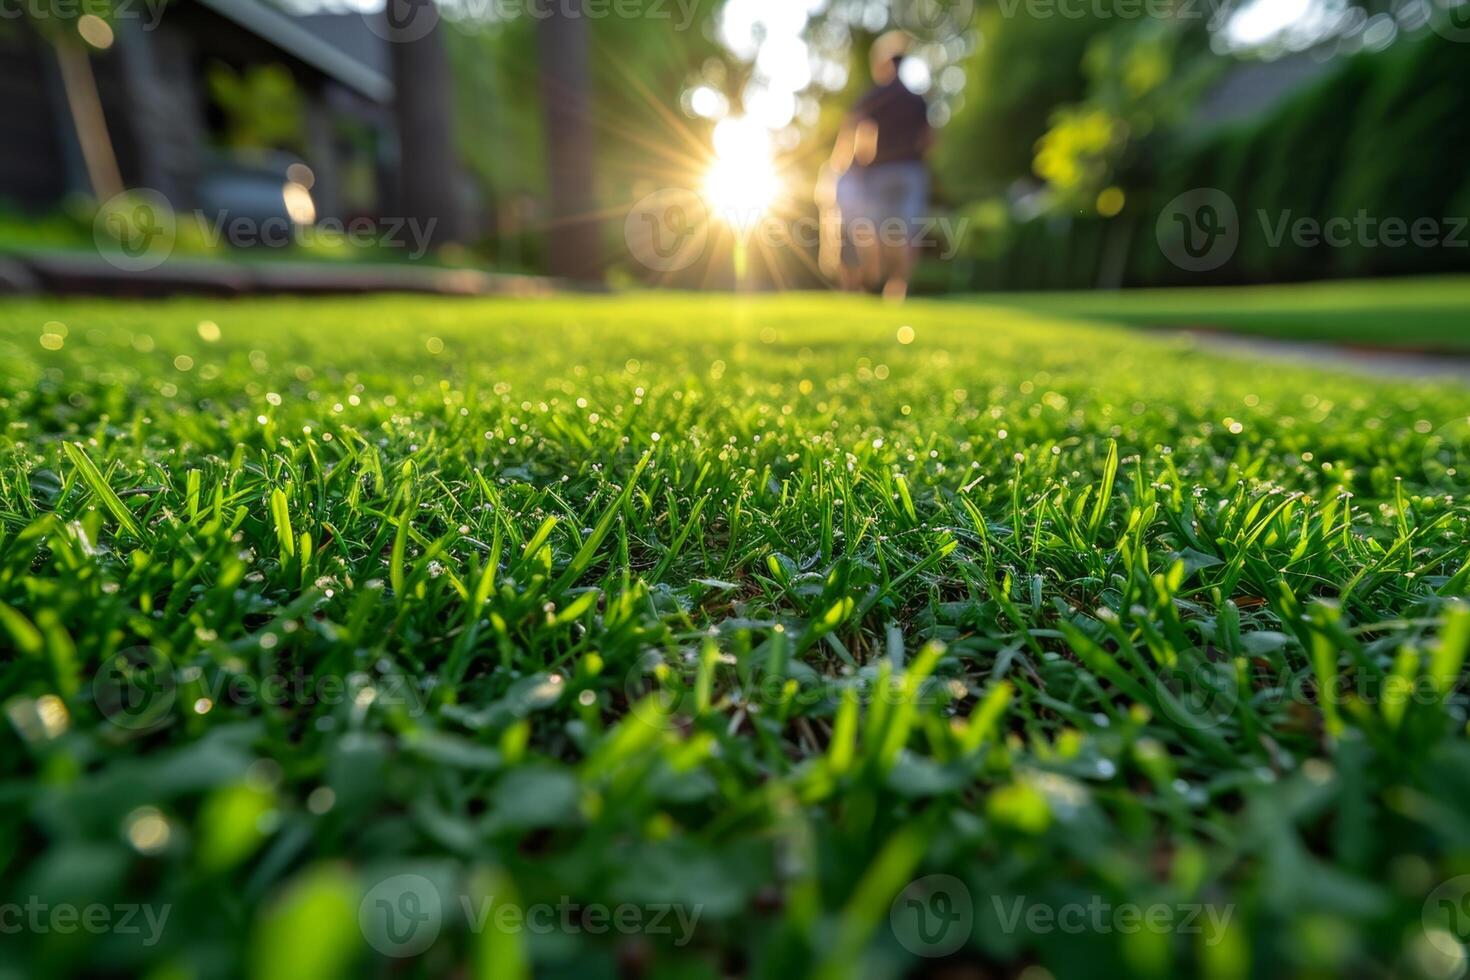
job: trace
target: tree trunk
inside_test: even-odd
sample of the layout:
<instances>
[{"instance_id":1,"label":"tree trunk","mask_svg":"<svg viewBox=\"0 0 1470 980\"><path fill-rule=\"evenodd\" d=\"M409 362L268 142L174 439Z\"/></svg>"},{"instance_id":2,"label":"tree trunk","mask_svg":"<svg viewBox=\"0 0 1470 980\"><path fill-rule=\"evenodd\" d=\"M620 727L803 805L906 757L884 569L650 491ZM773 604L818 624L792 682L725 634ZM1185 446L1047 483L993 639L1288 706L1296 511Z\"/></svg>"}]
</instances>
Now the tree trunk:
<instances>
[{"instance_id":1,"label":"tree trunk","mask_svg":"<svg viewBox=\"0 0 1470 980\"><path fill-rule=\"evenodd\" d=\"M92 192L98 201L105 203L125 190L105 117L97 84L88 55L80 42L68 37L56 39L54 46L66 97L72 116Z\"/></svg>"},{"instance_id":2,"label":"tree trunk","mask_svg":"<svg viewBox=\"0 0 1470 980\"><path fill-rule=\"evenodd\" d=\"M582 282L599 279L600 230L595 214L595 139L591 124L588 24L580 0L545 0L538 24L539 73L549 175L549 226L550 270L554 275Z\"/></svg>"},{"instance_id":3,"label":"tree trunk","mask_svg":"<svg viewBox=\"0 0 1470 980\"><path fill-rule=\"evenodd\" d=\"M425 34L422 29L424 13L409 13L397 22L407 25L390 44L395 89L395 112L400 144L397 204L400 218L419 221L433 247L461 240L463 233L458 197L460 187L454 126L453 84L443 24L436 22ZM389 0L390 5L422 7L420 0Z\"/></svg>"}]
</instances>

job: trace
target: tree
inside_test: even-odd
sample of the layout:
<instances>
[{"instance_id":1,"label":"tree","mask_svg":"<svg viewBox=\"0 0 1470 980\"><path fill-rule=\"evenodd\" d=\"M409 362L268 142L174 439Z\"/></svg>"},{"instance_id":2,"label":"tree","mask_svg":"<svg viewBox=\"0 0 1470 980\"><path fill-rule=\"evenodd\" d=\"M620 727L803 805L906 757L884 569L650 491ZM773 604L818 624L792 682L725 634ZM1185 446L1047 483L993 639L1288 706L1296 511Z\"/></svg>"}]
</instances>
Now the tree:
<instances>
[{"instance_id":1,"label":"tree","mask_svg":"<svg viewBox=\"0 0 1470 980\"><path fill-rule=\"evenodd\" d=\"M547 154L549 194L549 263L551 274L580 282L596 279L600 273L598 249L600 234L596 217L595 172L596 141L592 130L588 25L580 0L544 0L537 31L540 87Z\"/></svg>"},{"instance_id":2,"label":"tree","mask_svg":"<svg viewBox=\"0 0 1470 980\"><path fill-rule=\"evenodd\" d=\"M51 44L92 192L98 201L106 201L123 192L124 187L112 139L107 125L97 81L90 62L91 50L112 46L114 34L109 22L116 18L111 0L99 0L88 5L55 12L32 11L31 27Z\"/></svg>"},{"instance_id":3,"label":"tree","mask_svg":"<svg viewBox=\"0 0 1470 980\"><path fill-rule=\"evenodd\" d=\"M461 204L457 197L459 186L458 158L455 144L453 98L454 86L443 30L430 0L388 0L388 26L395 91L395 111L400 143L398 204L402 217L422 222L434 246L460 241L464 233Z\"/></svg>"}]
</instances>

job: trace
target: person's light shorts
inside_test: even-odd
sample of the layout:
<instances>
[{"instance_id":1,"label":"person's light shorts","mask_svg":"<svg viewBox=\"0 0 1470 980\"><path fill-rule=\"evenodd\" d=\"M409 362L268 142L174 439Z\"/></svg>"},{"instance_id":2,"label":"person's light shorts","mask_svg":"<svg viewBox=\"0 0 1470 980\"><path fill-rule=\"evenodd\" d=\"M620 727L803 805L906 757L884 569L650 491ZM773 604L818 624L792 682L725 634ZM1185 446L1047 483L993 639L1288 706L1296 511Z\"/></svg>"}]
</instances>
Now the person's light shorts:
<instances>
[{"instance_id":1,"label":"person's light shorts","mask_svg":"<svg viewBox=\"0 0 1470 980\"><path fill-rule=\"evenodd\" d=\"M835 203L845 220L850 220L864 209L864 173L857 169L849 169L838 178L835 189Z\"/></svg>"},{"instance_id":2,"label":"person's light shorts","mask_svg":"<svg viewBox=\"0 0 1470 980\"><path fill-rule=\"evenodd\" d=\"M861 203L855 208L855 217L867 221L881 232L886 224L891 225L901 220L906 225L911 235L915 232L928 206L930 179L927 168L922 162L906 161L886 164L866 169L862 175Z\"/></svg>"},{"instance_id":3,"label":"person's light shorts","mask_svg":"<svg viewBox=\"0 0 1470 980\"><path fill-rule=\"evenodd\" d=\"M852 232L854 218L865 208L863 173L856 169L850 169L841 176L836 185L835 197L841 225L841 263L849 267L856 267L859 263L857 248Z\"/></svg>"}]
</instances>

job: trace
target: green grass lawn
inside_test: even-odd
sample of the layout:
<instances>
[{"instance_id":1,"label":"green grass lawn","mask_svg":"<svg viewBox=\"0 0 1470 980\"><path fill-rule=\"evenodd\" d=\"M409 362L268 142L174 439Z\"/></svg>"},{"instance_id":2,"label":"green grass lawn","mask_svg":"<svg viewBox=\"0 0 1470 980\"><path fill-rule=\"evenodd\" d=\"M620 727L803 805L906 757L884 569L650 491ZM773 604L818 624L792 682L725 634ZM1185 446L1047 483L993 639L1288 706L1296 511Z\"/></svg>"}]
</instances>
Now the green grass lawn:
<instances>
[{"instance_id":1,"label":"green grass lawn","mask_svg":"<svg viewBox=\"0 0 1470 980\"><path fill-rule=\"evenodd\" d=\"M953 967L955 976L1459 976L1470 868L1470 756L1462 669L1470 639L1468 392L1233 361L1125 331L977 304L713 297L498 301L9 302L0 306L0 691L6 714L0 782L0 976L309 977L377 976L894 977Z\"/></svg>"},{"instance_id":2,"label":"green grass lawn","mask_svg":"<svg viewBox=\"0 0 1470 980\"><path fill-rule=\"evenodd\" d=\"M1111 292L995 295L988 299L996 304L1040 313L1115 322L1138 326L1235 331L1277 338L1437 352L1470 353L1470 278L1320 283L1228 289L1166 289Z\"/></svg>"}]
</instances>

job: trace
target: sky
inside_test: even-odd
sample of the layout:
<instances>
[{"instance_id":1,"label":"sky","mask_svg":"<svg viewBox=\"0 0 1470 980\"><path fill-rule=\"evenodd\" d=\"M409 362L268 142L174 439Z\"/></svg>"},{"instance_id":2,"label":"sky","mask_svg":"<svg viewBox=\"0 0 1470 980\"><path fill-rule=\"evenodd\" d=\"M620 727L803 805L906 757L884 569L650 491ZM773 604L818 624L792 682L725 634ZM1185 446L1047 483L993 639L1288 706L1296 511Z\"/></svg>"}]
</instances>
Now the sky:
<instances>
[{"instance_id":1,"label":"sky","mask_svg":"<svg viewBox=\"0 0 1470 980\"><path fill-rule=\"evenodd\" d=\"M1227 29L1232 41L1241 45L1259 44L1271 39L1283 31L1321 16L1324 5L1320 0L1256 0L1245 7L1233 18Z\"/></svg>"}]
</instances>

